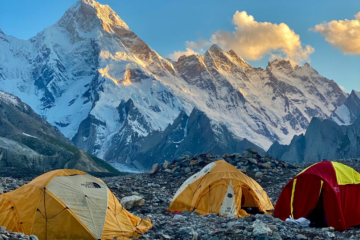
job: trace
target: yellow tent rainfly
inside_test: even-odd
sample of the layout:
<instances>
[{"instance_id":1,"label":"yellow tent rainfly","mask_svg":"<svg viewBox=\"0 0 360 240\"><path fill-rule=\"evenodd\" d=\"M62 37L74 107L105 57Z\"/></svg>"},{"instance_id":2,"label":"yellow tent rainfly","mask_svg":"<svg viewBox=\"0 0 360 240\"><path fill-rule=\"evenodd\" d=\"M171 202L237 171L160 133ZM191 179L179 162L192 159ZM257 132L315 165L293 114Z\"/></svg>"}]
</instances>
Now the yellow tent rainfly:
<instances>
[{"instance_id":1,"label":"yellow tent rainfly","mask_svg":"<svg viewBox=\"0 0 360 240\"><path fill-rule=\"evenodd\" d=\"M195 211L201 215L214 213L221 215L238 217L249 216L241 207L256 207L261 212L267 213L269 211L273 210L273 206L266 193L256 181L244 174L232 165L222 160L207 164L200 172L199 172L187 179L178 190L173 198L168 210L172 212Z\"/></svg>"},{"instance_id":2,"label":"yellow tent rainfly","mask_svg":"<svg viewBox=\"0 0 360 240\"><path fill-rule=\"evenodd\" d=\"M22 232L28 235L34 234L41 240L62 240L75 239L80 240L99 239L104 240L117 238L118 240L123 239L128 239L132 237L137 237L152 227L151 221L142 219L126 211L107 187L104 182L84 172L76 170L55 170L42 175L38 177L28 184L14 191L0 195L0 226L4 226L9 230L16 232Z\"/></svg>"}]
</instances>

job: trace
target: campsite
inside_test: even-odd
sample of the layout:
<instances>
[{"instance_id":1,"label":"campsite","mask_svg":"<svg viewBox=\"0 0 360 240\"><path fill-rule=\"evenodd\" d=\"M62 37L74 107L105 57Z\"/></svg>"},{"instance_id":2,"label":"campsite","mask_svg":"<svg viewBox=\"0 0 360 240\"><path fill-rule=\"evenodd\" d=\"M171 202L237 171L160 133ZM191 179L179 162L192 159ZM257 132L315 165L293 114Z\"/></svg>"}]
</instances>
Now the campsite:
<instances>
[{"instance_id":1,"label":"campsite","mask_svg":"<svg viewBox=\"0 0 360 240\"><path fill-rule=\"evenodd\" d=\"M257 213L242 217L228 217L217 214L199 214L194 211L182 211L177 213L173 211L168 211L171 202L182 184L189 178L203 169L202 165L211 164L223 159L237 166L248 166L249 170L241 170L245 174L259 183L270 199L274 207L281 193L288 182L313 164L289 164L267 156L257 157L253 149L240 154L229 154L222 156L216 156L212 154L206 154L191 156L184 156L171 162L166 162L160 166L155 166L156 171L152 173L131 174L113 177L107 177L101 178L112 193L118 198L122 205L126 206L128 211L139 218L151 220L153 227L141 235L139 239L208 239L215 240L246 239L356 239L360 237L360 228L352 227L339 231L330 226L314 227L308 227L284 221L274 217L270 214L261 214ZM5 192L10 192L29 182L32 178L23 179L8 177L3 177L1 181ZM355 169L360 169L360 158L340 162ZM177 163L177 170L173 172L169 171ZM58 231L67 231L63 227ZM253 157L250 162L249 154ZM269 165L262 162L266 160Z\"/></svg>"},{"instance_id":2,"label":"campsite","mask_svg":"<svg viewBox=\"0 0 360 240\"><path fill-rule=\"evenodd\" d=\"M287 1L209 0L35 0L0 0L0 240L281 240L311 240L360 239L360 1L298 0Z\"/></svg>"}]
</instances>

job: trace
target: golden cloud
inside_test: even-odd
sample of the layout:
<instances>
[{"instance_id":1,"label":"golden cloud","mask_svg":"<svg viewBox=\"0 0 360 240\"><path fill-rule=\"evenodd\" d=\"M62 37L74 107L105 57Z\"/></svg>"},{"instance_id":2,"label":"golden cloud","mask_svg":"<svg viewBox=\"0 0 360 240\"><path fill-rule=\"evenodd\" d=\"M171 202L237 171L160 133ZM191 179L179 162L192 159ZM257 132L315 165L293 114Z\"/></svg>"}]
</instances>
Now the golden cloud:
<instances>
[{"instance_id":1,"label":"golden cloud","mask_svg":"<svg viewBox=\"0 0 360 240\"><path fill-rule=\"evenodd\" d=\"M343 53L348 54L360 54L360 12L355 15L355 20L347 20L349 19L327 22L316 25L312 30L316 32L320 32L321 34L325 36L325 40L334 46L340 49Z\"/></svg>"},{"instance_id":2,"label":"golden cloud","mask_svg":"<svg viewBox=\"0 0 360 240\"><path fill-rule=\"evenodd\" d=\"M298 34L296 34L286 23L275 24L268 22L259 22L255 21L253 16L249 15L244 11L241 12L237 11L233 16L233 24L235 25L235 29L233 32L219 31L212 36L211 41L219 45L226 50L231 49L244 58L251 60L258 60L264 57L265 55L270 54L270 56L281 56L286 59L288 59L296 63L308 60L310 54L314 52L314 50L311 46L307 45L303 47Z\"/></svg>"},{"instance_id":3,"label":"golden cloud","mask_svg":"<svg viewBox=\"0 0 360 240\"><path fill-rule=\"evenodd\" d=\"M176 60L180 57L184 55L187 56L188 56L196 54L201 54L189 48L186 48L186 51L174 51L174 53L168 55L172 60Z\"/></svg>"}]
</instances>

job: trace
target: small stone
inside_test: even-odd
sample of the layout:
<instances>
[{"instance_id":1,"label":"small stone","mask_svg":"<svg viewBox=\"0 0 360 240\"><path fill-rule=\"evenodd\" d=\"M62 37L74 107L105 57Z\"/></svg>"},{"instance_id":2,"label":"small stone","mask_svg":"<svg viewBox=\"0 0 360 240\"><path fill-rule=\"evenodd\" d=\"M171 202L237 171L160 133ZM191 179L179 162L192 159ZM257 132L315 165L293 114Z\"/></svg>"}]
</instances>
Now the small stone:
<instances>
[{"instance_id":1,"label":"small stone","mask_svg":"<svg viewBox=\"0 0 360 240\"><path fill-rule=\"evenodd\" d=\"M165 169L164 172L171 173L173 173L173 170L169 169Z\"/></svg>"},{"instance_id":2,"label":"small stone","mask_svg":"<svg viewBox=\"0 0 360 240\"><path fill-rule=\"evenodd\" d=\"M163 164L163 168L166 169L168 168L170 164L169 161L165 160Z\"/></svg>"},{"instance_id":3,"label":"small stone","mask_svg":"<svg viewBox=\"0 0 360 240\"><path fill-rule=\"evenodd\" d=\"M262 179L263 175L263 173L261 172L256 172L255 177L255 179Z\"/></svg>"},{"instance_id":4,"label":"small stone","mask_svg":"<svg viewBox=\"0 0 360 240\"><path fill-rule=\"evenodd\" d=\"M6 228L1 226L0 227L0 234L5 234L6 232Z\"/></svg>"},{"instance_id":5,"label":"small stone","mask_svg":"<svg viewBox=\"0 0 360 240\"><path fill-rule=\"evenodd\" d=\"M278 232L273 232L272 237L273 238L277 240L282 240L282 238Z\"/></svg>"},{"instance_id":6,"label":"small stone","mask_svg":"<svg viewBox=\"0 0 360 240\"><path fill-rule=\"evenodd\" d=\"M257 160L253 158L248 158L248 161L256 165L257 165Z\"/></svg>"},{"instance_id":7,"label":"small stone","mask_svg":"<svg viewBox=\"0 0 360 240\"><path fill-rule=\"evenodd\" d=\"M186 173L190 173L191 172L191 168L189 167L188 167L184 169L185 174Z\"/></svg>"},{"instance_id":8,"label":"small stone","mask_svg":"<svg viewBox=\"0 0 360 240\"><path fill-rule=\"evenodd\" d=\"M34 235L30 235L30 240L40 240Z\"/></svg>"},{"instance_id":9,"label":"small stone","mask_svg":"<svg viewBox=\"0 0 360 240\"><path fill-rule=\"evenodd\" d=\"M155 164L154 164L149 172L150 174L154 174L158 172L160 168L159 164L157 163Z\"/></svg>"},{"instance_id":10,"label":"small stone","mask_svg":"<svg viewBox=\"0 0 360 240\"><path fill-rule=\"evenodd\" d=\"M161 234L160 237L161 240L172 239L172 237L168 235L164 234Z\"/></svg>"},{"instance_id":11,"label":"small stone","mask_svg":"<svg viewBox=\"0 0 360 240\"><path fill-rule=\"evenodd\" d=\"M324 232L323 235L325 238L334 238L335 236L336 235L332 232Z\"/></svg>"},{"instance_id":12,"label":"small stone","mask_svg":"<svg viewBox=\"0 0 360 240\"><path fill-rule=\"evenodd\" d=\"M307 237L301 234L297 234L299 235L296 235L296 239L300 239L298 240L305 239L306 240L307 238Z\"/></svg>"},{"instance_id":13,"label":"small stone","mask_svg":"<svg viewBox=\"0 0 360 240\"><path fill-rule=\"evenodd\" d=\"M181 215L178 214L174 216L173 219L176 220L182 220L187 218Z\"/></svg>"},{"instance_id":14,"label":"small stone","mask_svg":"<svg viewBox=\"0 0 360 240\"><path fill-rule=\"evenodd\" d=\"M196 160L191 160L189 164L191 166L196 165L198 161Z\"/></svg>"},{"instance_id":15,"label":"small stone","mask_svg":"<svg viewBox=\"0 0 360 240\"><path fill-rule=\"evenodd\" d=\"M271 164L269 163L264 163L260 164L260 167L267 169L270 169L271 168Z\"/></svg>"},{"instance_id":16,"label":"small stone","mask_svg":"<svg viewBox=\"0 0 360 240\"><path fill-rule=\"evenodd\" d=\"M216 237L212 237L207 240L218 240L220 239Z\"/></svg>"}]
</instances>

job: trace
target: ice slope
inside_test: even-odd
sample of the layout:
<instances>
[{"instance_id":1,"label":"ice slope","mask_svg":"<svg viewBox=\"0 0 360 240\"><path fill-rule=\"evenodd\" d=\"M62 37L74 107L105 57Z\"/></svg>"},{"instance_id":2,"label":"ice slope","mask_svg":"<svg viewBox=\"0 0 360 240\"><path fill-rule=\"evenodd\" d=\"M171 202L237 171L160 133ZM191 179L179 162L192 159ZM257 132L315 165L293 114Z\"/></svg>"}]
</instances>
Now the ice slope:
<instances>
[{"instance_id":1,"label":"ice slope","mask_svg":"<svg viewBox=\"0 0 360 240\"><path fill-rule=\"evenodd\" d=\"M353 90L344 103L340 106L335 109L331 116L331 119L340 125L350 125L356 121L356 119L360 117L360 92Z\"/></svg>"}]
</instances>

